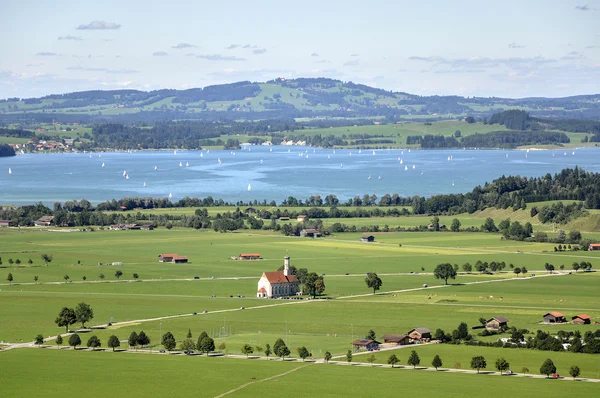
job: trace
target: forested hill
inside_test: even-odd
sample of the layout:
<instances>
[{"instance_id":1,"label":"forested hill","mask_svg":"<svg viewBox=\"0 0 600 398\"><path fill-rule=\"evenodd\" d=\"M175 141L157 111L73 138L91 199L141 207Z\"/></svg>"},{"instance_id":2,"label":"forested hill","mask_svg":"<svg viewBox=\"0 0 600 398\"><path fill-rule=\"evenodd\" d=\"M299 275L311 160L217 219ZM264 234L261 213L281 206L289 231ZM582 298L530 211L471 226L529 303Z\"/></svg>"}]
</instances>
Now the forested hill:
<instances>
[{"instance_id":1,"label":"forested hill","mask_svg":"<svg viewBox=\"0 0 600 398\"><path fill-rule=\"evenodd\" d=\"M482 119L504 110L518 108L526 111L535 118L567 118L600 120L600 95L594 95L557 98L529 98L521 99L448 96L423 96L385 90L364 85L325 78L299 78L290 80L276 79L262 83L245 81L234 83L182 90L165 89L146 92L137 90L89 91L52 95L39 98L10 98L0 100L0 122L28 121L47 122L53 121L89 123L108 122L150 122L180 119L226 120L248 120L309 117L366 118L378 117L390 121L406 119L417 120L448 119L467 116L473 116Z\"/></svg>"}]
</instances>

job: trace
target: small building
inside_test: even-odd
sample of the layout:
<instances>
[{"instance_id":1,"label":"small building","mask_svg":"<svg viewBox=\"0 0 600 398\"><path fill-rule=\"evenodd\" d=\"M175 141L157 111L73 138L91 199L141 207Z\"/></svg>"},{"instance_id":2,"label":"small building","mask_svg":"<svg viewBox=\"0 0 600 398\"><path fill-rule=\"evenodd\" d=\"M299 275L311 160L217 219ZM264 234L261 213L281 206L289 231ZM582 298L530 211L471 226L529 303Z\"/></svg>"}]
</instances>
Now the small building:
<instances>
[{"instance_id":1,"label":"small building","mask_svg":"<svg viewBox=\"0 0 600 398\"><path fill-rule=\"evenodd\" d=\"M0 227L11 227L16 226L16 222L15 222L11 220L0 220Z\"/></svg>"},{"instance_id":2,"label":"small building","mask_svg":"<svg viewBox=\"0 0 600 398\"><path fill-rule=\"evenodd\" d=\"M427 342L431 340L431 333L430 329L426 328L417 328L410 330L408 333L409 339L410 337L411 342Z\"/></svg>"},{"instance_id":3,"label":"small building","mask_svg":"<svg viewBox=\"0 0 600 398\"><path fill-rule=\"evenodd\" d=\"M290 217L285 216L279 217L278 221L279 220L280 221L290 221Z\"/></svg>"},{"instance_id":4,"label":"small building","mask_svg":"<svg viewBox=\"0 0 600 398\"><path fill-rule=\"evenodd\" d=\"M256 209L252 207L249 207L244 210L245 215L246 214L256 214L257 212L257 210Z\"/></svg>"},{"instance_id":5,"label":"small building","mask_svg":"<svg viewBox=\"0 0 600 398\"><path fill-rule=\"evenodd\" d=\"M43 216L34 222L35 226L49 226L54 225L54 216Z\"/></svg>"},{"instance_id":6,"label":"small building","mask_svg":"<svg viewBox=\"0 0 600 398\"><path fill-rule=\"evenodd\" d=\"M158 256L159 262L178 263L188 263L188 258L183 256L179 256L178 254L161 254Z\"/></svg>"},{"instance_id":7,"label":"small building","mask_svg":"<svg viewBox=\"0 0 600 398\"><path fill-rule=\"evenodd\" d=\"M260 253L244 253L240 254L236 257L233 259L240 260L260 260L261 258Z\"/></svg>"},{"instance_id":8,"label":"small building","mask_svg":"<svg viewBox=\"0 0 600 398\"><path fill-rule=\"evenodd\" d=\"M154 230L154 226L150 224L143 224L142 226L141 224L141 229L144 230Z\"/></svg>"},{"instance_id":9,"label":"small building","mask_svg":"<svg viewBox=\"0 0 600 398\"><path fill-rule=\"evenodd\" d=\"M489 330L499 330L508 327L507 323L509 322L508 321L505 317L501 316L497 316L490 319L486 322L485 328Z\"/></svg>"},{"instance_id":10,"label":"small building","mask_svg":"<svg viewBox=\"0 0 600 398\"><path fill-rule=\"evenodd\" d=\"M588 250L590 251L599 250L600 250L600 243L591 243L589 246Z\"/></svg>"},{"instance_id":11,"label":"small building","mask_svg":"<svg viewBox=\"0 0 600 398\"><path fill-rule=\"evenodd\" d=\"M127 207L125 206L119 206L119 209L122 211L126 211L127 209Z\"/></svg>"},{"instance_id":12,"label":"small building","mask_svg":"<svg viewBox=\"0 0 600 398\"><path fill-rule=\"evenodd\" d=\"M360 241L363 242L373 242L375 241L375 237L372 235L368 235L370 236L364 236L360 238Z\"/></svg>"},{"instance_id":13,"label":"small building","mask_svg":"<svg viewBox=\"0 0 600 398\"><path fill-rule=\"evenodd\" d=\"M384 343L389 344L404 345L408 345L410 340L409 336L405 334L386 334L382 336Z\"/></svg>"},{"instance_id":14,"label":"small building","mask_svg":"<svg viewBox=\"0 0 600 398\"><path fill-rule=\"evenodd\" d=\"M374 340L360 339L358 340L357 340L352 343L353 349L354 351L358 351L363 350L371 351L378 348L380 344L380 343Z\"/></svg>"},{"instance_id":15,"label":"small building","mask_svg":"<svg viewBox=\"0 0 600 398\"><path fill-rule=\"evenodd\" d=\"M302 237L317 238L322 236L320 232L318 230L314 229L303 229L302 231L301 229L300 236Z\"/></svg>"},{"instance_id":16,"label":"small building","mask_svg":"<svg viewBox=\"0 0 600 398\"><path fill-rule=\"evenodd\" d=\"M591 322L591 318L589 315L585 314L579 314L572 317L572 323L575 324L590 324Z\"/></svg>"},{"instance_id":17,"label":"small building","mask_svg":"<svg viewBox=\"0 0 600 398\"><path fill-rule=\"evenodd\" d=\"M297 218L297 222L304 222L309 220L308 216L304 215L298 215Z\"/></svg>"},{"instance_id":18,"label":"small building","mask_svg":"<svg viewBox=\"0 0 600 398\"><path fill-rule=\"evenodd\" d=\"M272 298L293 296L300 293L300 285L296 276L290 273L290 256L284 256L284 270L282 271L264 272L259 280L257 290L257 298Z\"/></svg>"},{"instance_id":19,"label":"small building","mask_svg":"<svg viewBox=\"0 0 600 398\"><path fill-rule=\"evenodd\" d=\"M550 312L543 315L544 323L566 323L566 320L565 315L559 312Z\"/></svg>"}]
</instances>

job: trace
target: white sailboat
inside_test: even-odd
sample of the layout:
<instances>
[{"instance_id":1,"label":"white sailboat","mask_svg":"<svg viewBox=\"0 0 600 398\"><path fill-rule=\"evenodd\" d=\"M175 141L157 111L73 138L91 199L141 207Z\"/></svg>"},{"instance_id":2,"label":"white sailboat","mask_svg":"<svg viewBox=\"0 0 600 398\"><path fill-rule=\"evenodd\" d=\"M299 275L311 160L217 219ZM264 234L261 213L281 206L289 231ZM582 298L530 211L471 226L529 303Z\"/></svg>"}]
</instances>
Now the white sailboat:
<instances>
[{"instance_id":1,"label":"white sailboat","mask_svg":"<svg viewBox=\"0 0 600 398\"><path fill-rule=\"evenodd\" d=\"M270 147L269 152L272 152L272 148L271 149Z\"/></svg>"},{"instance_id":2,"label":"white sailboat","mask_svg":"<svg viewBox=\"0 0 600 398\"><path fill-rule=\"evenodd\" d=\"M343 164L342 165L341 163L340 168L343 168Z\"/></svg>"},{"instance_id":3,"label":"white sailboat","mask_svg":"<svg viewBox=\"0 0 600 398\"><path fill-rule=\"evenodd\" d=\"M155 166L154 169L156 172L158 170L157 166Z\"/></svg>"},{"instance_id":4,"label":"white sailboat","mask_svg":"<svg viewBox=\"0 0 600 398\"><path fill-rule=\"evenodd\" d=\"M125 179L128 180L129 180L129 176L127 175L125 175Z\"/></svg>"},{"instance_id":5,"label":"white sailboat","mask_svg":"<svg viewBox=\"0 0 600 398\"><path fill-rule=\"evenodd\" d=\"M203 154L201 151L200 156L202 158L203 158Z\"/></svg>"},{"instance_id":6,"label":"white sailboat","mask_svg":"<svg viewBox=\"0 0 600 398\"><path fill-rule=\"evenodd\" d=\"M186 162L186 167L189 167L189 162Z\"/></svg>"},{"instance_id":7,"label":"white sailboat","mask_svg":"<svg viewBox=\"0 0 600 398\"><path fill-rule=\"evenodd\" d=\"M408 149L409 154L411 151L411 149Z\"/></svg>"},{"instance_id":8,"label":"white sailboat","mask_svg":"<svg viewBox=\"0 0 600 398\"><path fill-rule=\"evenodd\" d=\"M405 166L404 170L407 171L408 171L408 166Z\"/></svg>"},{"instance_id":9,"label":"white sailboat","mask_svg":"<svg viewBox=\"0 0 600 398\"><path fill-rule=\"evenodd\" d=\"M305 157L307 160L309 157L307 153Z\"/></svg>"},{"instance_id":10,"label":"white sailboat","mask_svg":"<svg viewBox=\"0 0 600 398\"><path fill-rule=\"evenodd\" d=\"M180 168L181 167L183 166L181 161L179 164Z\"/></svg>"},{"instance_id":11,"label":"white sailboat","mask_svg":"<svg viewBox=\"0 0 600 398\"><path fill-rule=\"evenodd\" d=\"M124 170L123 175L124 176L128 175L127 174L126 170Z\"/></svg>"},{"instance_id":12,"label":"white sailboat","mask_svg":"<svg viewBox=\"0 0 600 398\"><path fill-rule=\"evenodd\" d=\"M260 163L263 164L263 159L262 160L261 158Z\"/></svg>"},{"instance_id":13,"label":"white sailboat","mask_svg":"<svg viewBox=\"0 0 600 398\"><path fill-rule=\"evenodd\" d=\"M334 155L336 153L334 149L333 152Z\"/></svg>"},{"instance_id":14,"label":"white sailboat","mask_svg":"<svg viewBox=\"0 0 600 398\"><path fill-rule=\"evenodd\" d=\"M103 162L101 167L104 168L105 166L105 164Z\"/></svg>"},{"instance_id":15,"label":"white sailboat","mask_svg":"<svg viewBox=\"0 0 600 398\"><path fill-rule=\"evenodd\" d=\"M349 156L353 155L351 154L353 153L349 152Z\"/></svg>"},{"instance_id":16,"label":"white sailboat","mask_svg":"<svg viewBox=\"0 0 600 398\"><path fill-rule=\"evenodd\" d=\"M221 164L222 164L222 160L221 162L220 158L218 158L218 163Z\"/></svg>"},{"instance_id":17,"label":"white sailboat","mask_svg":"<svg viewBox=\"0 0 600 398\"><path fill-rule=\"evenodd\" d=\"M12 171L10 167L8 170L8 174L12 174Z\"/></svg>"},{"instance_id":18,"label":"white sailboat","mask_svg":"<svg viewBox=\"0 0 600 398\"><path fill-rule=\"evenodd\" d=\"M381 176L378 176L378 180L381 180Z\"/></svg>"},{"instance_id":19,"label":"white sailboat","mask_svg":"<svg viewBox=\"0 0 600 398\"><path fill-rule=\"evenodd\" d=\"M508 156L510 155L506 154L506 158L510 157Z\"/></svg>"},{"instance_id":20,"label":"white sailboat","mask_svg":"<svg viewBox=\"0 0 600 398\"><path fill-rule=\"evenodd\" d=\"M148 186L146 184L146 182L144 182L143 187L144 187Z\"/></svg>"},{"instance_id":21,"label":"white sailboat","mask_svg":"<svg viewBox=\"0 0 600 398\"><path fill-rule=\"evenodd\" d=\"M368 178L368 180L371 180L372 177L369 175Z\"/></svg>"},{"instance_id":22,"label":"white sailboat","mask_svg":"<svg viewBox=\"0 0 600 398\"><path fill-rule=\"evenodd\" d=\"M169 193L169 196L167 197L172 198L172 193Z\"/></svg>"},{"instance_id":23,"label":"white sailboat","mask_svg":"<svg viewBox=\"0 0 600 398\"><path fill-rule=\"evenodd\" d=\"M248 184L247 190L250 191L252 190L251 184Z\"/></svg>"},{"instance_id":24,"label":"white sailboat","mask_svg":"<svg viewBox=\"0 0 600 398\"><path fill-rule=\"evenodd\" d=\"M400 159L400 164L403 164L403 159Z\"/></svg>"},{"instance_id":25,"label":"white sailboat","mask_svg":"<svg viewBox=\"0 0 600 398\"><path fill-rule=\"evenodd\" d=\"M575 152L573 150L572 155L575 155Z\"/></svg>"},{"instance_id":26,"label":"white sailboat","mask_svg":"<svg viewBox=\"0 0 600 398\"><path fill-rule=\"evenodd\" d=\"M453 179L452 184L453 187L455 184Z\"/></svg>"},{"instance_id":27,"label":"white sailboat","mask_svg":"<svg viewBox=\"0 0 600 398\"><path fill-rule=\"evenodd\" d=\"M177 153L177 151L175 149L173 154L176 155Z\"/></svg>"},{"instance_id":28,"label":"white sailboat","mask_svg":"<svg viewBox=\"0 0 600 398\"><path fill-rule=\"evenodd\" d=\"M327 158L330 159L330 155L328 155Z\"/></svg>"},{"instance_id":29,"label":"white sailboat","mask_svg":"<svg viewBox=\"0 0 600 398\"><path fill-rule=\"evenodd\" d=\"M374 151L373 150L372 155L376 155L376 152Z\"/></svg>"},{"instance_id":30,"label":"white sailboat","mask_svg":"<svg viewBox=\"0 0 600 398\"><path fill-rule=\"evenodd\" d=\"M415 169L416 167L417 166L413 164L412 167L412 169Z\"/></svg>"},{"instance_id":31,"label":"white sailboat","mask_svg":"<svg viewBox=\"0 0 600 398\"><path fill-rule=\"evenodd\" d=\"M209 154L210 150L209 151L208 149L206 153Z\"/></svg>"}]
</instances>

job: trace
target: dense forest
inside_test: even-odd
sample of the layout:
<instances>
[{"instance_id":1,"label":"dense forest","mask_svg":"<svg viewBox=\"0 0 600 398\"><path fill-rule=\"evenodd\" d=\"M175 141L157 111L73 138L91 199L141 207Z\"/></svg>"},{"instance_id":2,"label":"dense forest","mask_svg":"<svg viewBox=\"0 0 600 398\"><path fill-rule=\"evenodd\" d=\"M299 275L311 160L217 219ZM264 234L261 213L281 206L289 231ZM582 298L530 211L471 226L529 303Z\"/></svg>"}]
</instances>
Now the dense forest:
<instances>
[{"instance_id":1,"label":"dense forest","mask_svg":"<svg viewBox=\"0 0 600 398\"><path fill-rule=\"evenodd\" d=\"M418 144L424 149L455 148L498 148L511 149L519 146L556 144L569 143L570 141L567 135L561 132L545 131L528 131L510 130L508 131L500 131L485 133L478 133L460 138L437 135L411 136L407 137L407 144L412 145Z\"/></svg>"},{"instance_id":2,"label":"dense forest","mask_svg":"<svg viewBox=\"0 0 600 398\"><path fill-rule=\"evenodd\" d=\"M4 157L15 156L16 154L14 149L10 146L6 144L0 144L0 157Z\"/></svg>"}]
</instances>

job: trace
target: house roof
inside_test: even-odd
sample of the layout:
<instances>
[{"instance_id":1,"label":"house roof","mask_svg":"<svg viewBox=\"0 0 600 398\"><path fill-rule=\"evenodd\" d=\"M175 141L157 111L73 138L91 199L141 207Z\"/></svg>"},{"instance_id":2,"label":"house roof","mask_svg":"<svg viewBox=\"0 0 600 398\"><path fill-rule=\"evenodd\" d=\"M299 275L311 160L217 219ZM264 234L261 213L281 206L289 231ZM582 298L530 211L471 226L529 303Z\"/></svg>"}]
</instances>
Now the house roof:
<instances>
[{"instance_id":1,"label":"house roof","mask_svg":"<svg viewBox=\"0 0 600 398\"><path fill-rule=\"evenodd\" d=\"M11 220L0 220L0 223L10 223L14 221Z\"/></svg>"},{"instance_id":2,"label":"house roof","mask_svg":"<svg viewBox=\"0 0 600 398\"><path fill-rule=\"evenodd\" d=\"M238 256L240 257L260 257L260 254L258 253L243 253Z\"/></svg>"},{"instance_id":3,"label":"house roof","mask_svg":"<svg viewBox=\"0 0 600 398\"><path fill-rule=\"evenodd\" d=\"M272 272L264 272L263 276L264 275L270 283L297 283L298 281L297 277L294 275L290 275L286 276L283 272L279 271L274 271Z\"/></svg>"},{"instance_id":4,"label":"house roof","mask_svg":"<svg viewBox=\"0 0 600 398\"><path fill-rule=\"evenodd\" d=\"M261 287L258 291L258 293L267 293L266 289L263 287Z\"/></svg>"},{"instance_id":5,"label":"house roof","mask_svg":"<svg viewBox=\"0 0 600 398\"><path fill-rule=\"evenodd\" d=\"M374 340L360 339L359 340L355 340L352 344L354 345L361 346L366 346L374 343L376 344L380 344L380 343Z\"/></svg>"},{"instance_id":6,"label":"house roof","mask_svg":"<svg viewBox=\"0 0 600 398\"><path fill-rule=\"evenodd\" d=\"M491 320L496 320L501 323L507 323L508 321L509 320L502 316L497 316L488 320L488 322L493 321Z\"/></svg>"},{"instance_id":7,"label":"house roof","mask_svg":"<svg viewBox=\"0 0 600 398\"><path fill-rule=\"evenodd\" d=\"M430 334L431 332L431 330L427 328L415 328L410 331L409 332L416 331L422 334Z\"/></svg>"},{"instance_id":8,"label":"house roof","mask_svg":"<svg viewBox=\"0 0 600 398\"><path fill-rule=\"evenodd\" d=\"M590 247L600 247L600 243L592 243L591 242Z\"/></svg>"},{"instance_id":9,"label":"house roof","mask_svg":"<svg viewBox=\"0 0 600 398\"><path fill-rule=\"evenodd\" d=\"M403 340L408 337L406 334L386 334L382 336L382 339L385 341L399 341Z\"/></svg>"},{"instance_id":10,"label":"house roof","mask_svg":"<svg viewBox=\"0 0 600 398\"><path fill-rule=\"evenodd\" d=\"M303 229L303 232L308 233L318 234L320 232L316 229Z\"/></svg>"},{"instance_id":11,"label":"house roof","mask_svg":"<svg viewBox=\"0 0 600 398\"><path fill-rule=\"evenodd\" d=\"M589 315L585 314L579 314L574 316L573 315L572 319L579 318L585 320L591 319L591 317Z\"/></svg>"},{"instance_id":12,"label":"house roof","mask_svg":"<svg viewBox=\"0 0 600 398\"><path fill-rule=\"evenodd\" d=\"M564 314L554 311L556 312L550 312L544 315L544 316L548 315L552 315L554 317L564 317Z\"/></svg>"},{"instance_id":13,"label":"house roof","mask_svg":"<svg viewBox=\"0 0 600 398\"><path fill-rule=\"evenodd\" d=\"M45 222L49 222L53 221L54 217L55 216L42 216L36 221Z\"/></svg>"},{"instance_id":14,"label":"house roof","mask_svg":"<svg viewBox=\"0 0 600 398\"><path fill-rule=\"evenodd\" d=\"M159 257L178 257L178 254L159 254Z\"/></svg>"},{"instance_id":15,"label":"house roof","mask_svg":"<svg viewBox=\"0 0 600 398\"><path fill-rule=\"evenodd\" d=\"M298 215L297 218L308 218L308 216L306 215Z\"/></svg>"}]
</instances>

